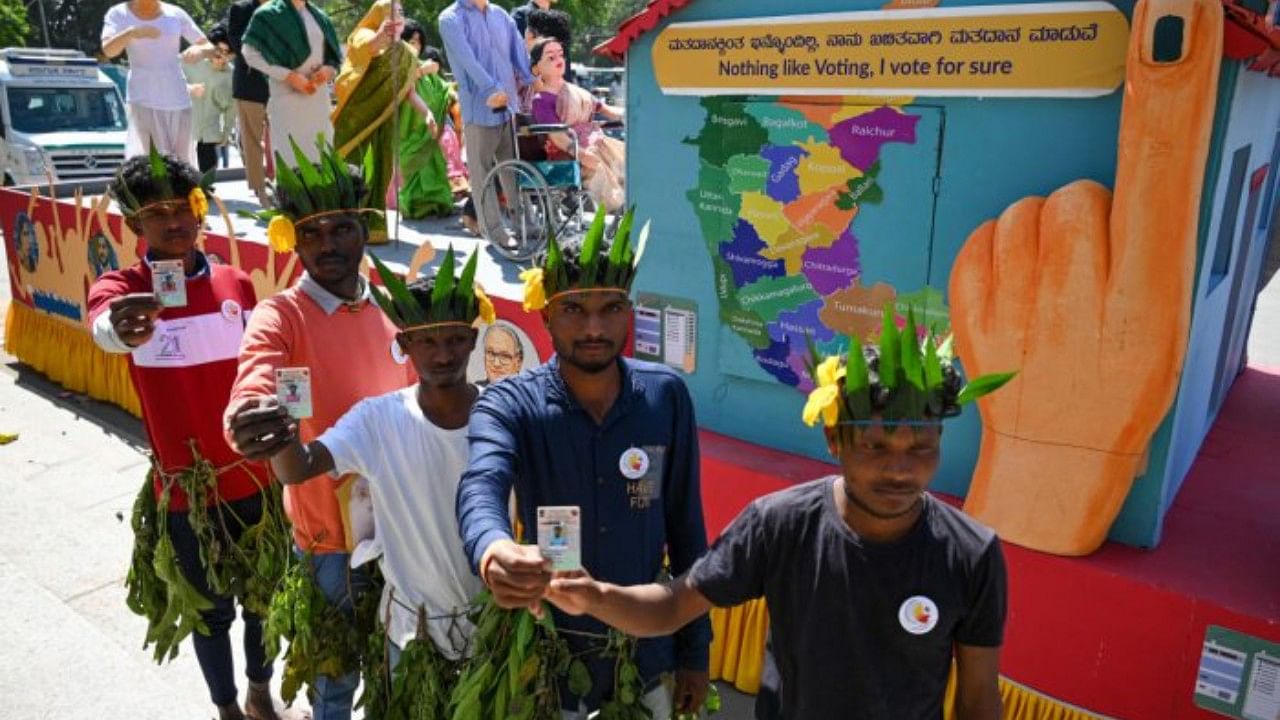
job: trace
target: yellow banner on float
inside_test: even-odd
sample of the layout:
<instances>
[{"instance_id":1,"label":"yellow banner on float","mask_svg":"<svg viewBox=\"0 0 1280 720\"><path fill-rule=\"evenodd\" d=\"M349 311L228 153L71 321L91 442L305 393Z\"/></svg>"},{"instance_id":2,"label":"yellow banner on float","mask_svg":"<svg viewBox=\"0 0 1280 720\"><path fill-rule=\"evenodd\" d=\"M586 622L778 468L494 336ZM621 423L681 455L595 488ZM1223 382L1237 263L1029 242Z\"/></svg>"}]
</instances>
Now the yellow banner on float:
<instances>
[{"instance_id":1,"label":"yellow banner on float","mask_svg":"<svg viewBox=\"0 0 1280 720\"><path fill-rule=\"evenodd\" d=\"M1129 31L1127 17L1107 2L1061 2L1013 5L892 10L681 23L671 24L655 39L653 58L657 82L664 93L675 95L855 95L1085 97L1109 94L1122 84Z\"/></svg>"}]
</instances>

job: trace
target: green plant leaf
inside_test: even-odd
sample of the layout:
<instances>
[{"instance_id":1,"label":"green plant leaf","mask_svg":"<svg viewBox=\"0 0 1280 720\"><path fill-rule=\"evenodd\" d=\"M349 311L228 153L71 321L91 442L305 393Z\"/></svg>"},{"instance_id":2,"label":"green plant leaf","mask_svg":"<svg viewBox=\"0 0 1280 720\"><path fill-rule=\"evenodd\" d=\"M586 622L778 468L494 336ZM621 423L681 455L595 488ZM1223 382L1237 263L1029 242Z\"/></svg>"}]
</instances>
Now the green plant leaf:
<instances>
[{"instance_id":1,"label":"green plant leaf","mask_svg":"<svg viewBox=\"0 0 1280 720\"><path fill-rule=\"evenodd\" d=\"M581 266L581 276L578 287L595 287L597 283L597 272L600 262L599 253L604 239L605 221L605 210L602 204L597 209L593 220L583 241L580 260Z\"/></svg>"},{"instance_id":2,"label":"green plant leaf","mask_svg":"<svg viewBox=\"0 0 1280 720\"><path fill-rule=\"evenodd\" d=\"M305 216L313 214L316 210L301 180L284 159L281 153L277 152L275 165L278 187L284 191L297 207L301 215Z\"/></svg>"},{"instance_id":3,"label":"green plant leaf","mask_svg":"<svg viewBox=\"0 0 1280 720\"><path fill-rule=\"evenodd\" d=\"M933 388L942 384L943 378L942 362L939 357L937 346L933 333L928 333L923 341L925 354L924 361L924 380L926 388Z\"/></svg>"},{"instance_id":4,"label":"green plant leaf","mask_svg":"<svg viewBox=\"0 0 1280 720\"><path fill-rule=\"evenodd\" d=\"M899 356L900 340L892 303L887 303L884 309L881 334L879 340L880 354L878 372L881 386L890 391L896 388L900 371L899 362Z\"/></svg>"},{"instance_id":5,"label":"green plant leaf","mask_svg":"<svg viewBox=\"0 0 1280 720\"><path fill-rule=\"evenodd\" d=\"M844 383L845 399L846 404L852 420L865 420L871 417L870 383L869 370L860 340L856 335L850 335L849 354L846 363L846 374Z\"/></svg>"},{"instance_id":6,"label":"green plant leaf","mask_svg":"<svg viewBox=\"0 0 1280 720\"><path fill-rule=\"evenodd\" d=\"M612 239L603 285L609 287L619 286L626 278L630 269L625 263L630 246L630 239L634 217L634 206L630 206L622 217Z\"/></svg>"},{"instance_id":7,"label":"green plant leaf","mask_svg":"<svg viewBox=\"0 0 1280 720\"><path fill-rule=\"evenodd\" d=\"M816 346L811 333L806 330L805 335L807 354L803 360L806 371L808 372L812 381L816 386L818 381L816 371L817 366L823 361L823 359Z\"/></svg>"},{"instance_id":8,"label":"green plant leaf","mask_svg":"<svg viewBox=\"0 0 1280 720\"><path fill-rule=\"evenodd\" d=\"M175 194L171 184L167 166L164 158L155 147L154 142L151 142L149 148L149 161L151 174L153 179L159 186L162 198L167 199L175 199Z\"/></svg>"},{"instance_id":9,"label":"green plant leaf","mask_svg":"<svg viewBox=\"0 0 1280 720\"><path fill-rule=\"evenodd\" d=\"M339 197L338 208L351 208L360 207L354 195L354 185L348 171L346 162L338 156L332 147L326 142L321 142L321 168L327 180L331 181L336 190Z\"/></svg>"},{"instance_id":10,"label":"green plant leaf","mask_svg":"<svg viewBox=\"0 0 1280 720\"><path fill-rule=\"evenodd\" d=\"M981 376L970 381L960 392L957 398L958 405L965 405L1000 388L1009 382L1017 375L1017 371L1001 373L996 373Z\"/></svg>"},{"instance_id":11,"label":"green plant leaf","mask_svg":"<svg viewBox=\"0 0 1280 720\"><path fill-rule=\"evenodd\" d=\"M404 324L398 313L392 300L382 289L371 283L370 284L370 291L372 297L387 317L398 327L403 326Z\"/></svg>"},{"instance_id":12,"label":"green plant leaf","mask_svg":"<svg viewBox=\"0 0 1280 720\"><path fill-rule=\"evenodd\" d=\"M216 180L217 169L216 167L203 174L199 182L199 187L206 192L210 192Z\"/></svg>"},{"instance_id":13,"label":"green plant leaf","mask_svg":"<svg viewBox=\"0 0 1280 720\"><path fill-rule=\"evenodd\" d=\"M475 309L476 304L474 279L477 271L479 254L478 249L472 252L464 268L458 283L456 294L462 299L464 319L470 318Z\"/></svg>"},{"instance_id":14,"label":"green plant leaf","mask_svg":"<svg viewBox=\"0 0 1280 720\"><path fill-rule=\"evenodd\" d=\"M304 184L306 189L318 211L337 209L332 197L332 188L302 149L294 138L290 135L290 141L296 164L294 170Z\"/></svg>"},{"instance_id":15,"label":"green plant leaf","mask_svg":"<svg viewBox=\"0 0 1280 720\"><path fill-rule=\"evenodd\" d=\"M125 197L117 198L118 203L122 206L122 211L127 215L131 215L141 209L141 203L133 193L125 182L121 181L115 184L122 192Z\"/></svg>"},{"instance_id":16,"label":"green plant leaf","mask_svg":"<svg viewBox=\"0 0 1280 720\"><path fill-rule=\"evenodd\" d=\"M580 659L576 659L570 664L568 676L568 688L571 694L580 697L585 696L591 692L592 684L590 673L585 664Z\"/></svg>"},{"instance_id":17,"label":"green plant leaf","mask_svg":"<svg viewBox=\"0 0 1280 720\"><path fill-rule=\"evenodd\" d=\"M623 285L629 287L630 283L641 264L649 240L651 227L651 220L647 220L641 228L637 242L633 245L634 249L634 254L629 250L628 255L624 263L629 269L629 273Z\"/></svg>"},{"instance_id":18,"label":"green plant leaf","mask_svg":"<svg viewBox=\"0 0 1280 720\"><path fill-rule=\"evenodd\" d=\"M558 240L553 233L548 239L546 262L544 270L544 285L548 301L552 295L565 289L562 276L565 271L563 254L560 248Z\"/></svg>"},{"instance_id":19,"label":"green plant leaf","mask_svg":"<svg viewBox=\"0 0 1280 720\"><path fill-rule=\"evenodd\" d=\"M373 263L384 286L390 294L396 309L399 313L405 326L421 324L426 321L425 315L420 305L411 295L402 279L389 269L377 256L370 253L369 257Z\"/></svg>"},{"instance_id":20,"label":"green plant leaf","mask_svg":"<svg viewBox=\"0 0 1280 720\"><path fill-rule=\"evenodd\" d=\"M907 323L900 336L900 362L905 381L913 387L922 391L925 387L921 349L918 339L918 329L915 322L913 309L908 306L907 315Z\"/></svg>"},{"instance_id":21,"label":"green plant leaf","mask_svg":"<svg viewBox=\"0 0 1280 720\"><path fill-rule=\"evenodd\" d=\"M443 315L447 314L449 303L453 294L455 283L456 260L452 245L450 245L435 276L435 283L431 299L430 320L443 320Z\"/></svg>"}]
</instances>

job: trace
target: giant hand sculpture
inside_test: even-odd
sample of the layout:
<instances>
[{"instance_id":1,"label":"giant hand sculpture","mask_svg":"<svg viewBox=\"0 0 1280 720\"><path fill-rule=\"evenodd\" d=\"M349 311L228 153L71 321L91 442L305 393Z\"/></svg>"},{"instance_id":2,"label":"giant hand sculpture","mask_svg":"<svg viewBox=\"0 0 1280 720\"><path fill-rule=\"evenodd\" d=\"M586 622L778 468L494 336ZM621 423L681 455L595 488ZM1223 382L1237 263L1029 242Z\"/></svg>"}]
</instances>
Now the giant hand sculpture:
<instances>
[{"instance_id":1,"label":"giant hand sculpture","mask_svg":"<svg viewBox=\"0 0 1280 720\"><path fill-rule=\"evenodd\" d=\"M978 401L984 428L979 460L964 508L1010 541L1039 551L1082 556L1100 547L1140 468L1150 438L1170 407L1178 386L1189 331L1200 199L1215 104L1223 32L1221 3L1216 0L1139 0L1134 12L1119 136L1115 195L1092 181L1075 181L1045 198L1026 197L974 231L957 257L949 283L958 353L971 376L1017 368L1020 373L1006 389Z\"/></svg>"}]
</instances>

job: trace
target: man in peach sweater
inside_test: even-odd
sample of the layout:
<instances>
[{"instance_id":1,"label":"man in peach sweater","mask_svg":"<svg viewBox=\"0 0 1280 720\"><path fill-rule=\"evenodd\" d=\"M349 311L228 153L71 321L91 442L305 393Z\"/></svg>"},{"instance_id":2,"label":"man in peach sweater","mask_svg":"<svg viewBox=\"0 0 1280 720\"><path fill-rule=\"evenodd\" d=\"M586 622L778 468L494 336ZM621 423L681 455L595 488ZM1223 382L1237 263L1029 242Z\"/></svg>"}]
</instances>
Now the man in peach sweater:
<instances>
[{"instance_id":1,"label":"man in peach sweater","mask_svg":"<svg viewBox=\"0 0 1280 720\"><path fill-rule=\"evenodd\" d=\"M322 162L315 172L330 188L301 187L300 172L297 188L284 181L277 184L276 201L279 217L273 219L269 234L277 253L295 248L306 272L296 285L258 304L245 331L239 355L239 367L224 422L235 449L249 459L268 459L290 442L289 423L298 422L300 439L307 443L320 436L360 400L398 390L417 382L413 366L395 344L397 329L371 300L368 282L358 273L369 234L361 207L367 192L358 171L350 167L350 177L335 177L330 168L348 168L343 162ZM350 568L349 532L344 527L342 507L332 481L320 477L285 489L285 507L292 523L298 551L311 553L315 579L331 603L349 613L370 580L361 570ZM350 672L339 677L318 677L311 690L315 720L348 719L359 674ZM309 369L311 394L309 417L290 418L291 399L287 406L277 401L277 369ZM321 207L311 199L323 198L337 207Z\"/></svg>"}]
</instances>

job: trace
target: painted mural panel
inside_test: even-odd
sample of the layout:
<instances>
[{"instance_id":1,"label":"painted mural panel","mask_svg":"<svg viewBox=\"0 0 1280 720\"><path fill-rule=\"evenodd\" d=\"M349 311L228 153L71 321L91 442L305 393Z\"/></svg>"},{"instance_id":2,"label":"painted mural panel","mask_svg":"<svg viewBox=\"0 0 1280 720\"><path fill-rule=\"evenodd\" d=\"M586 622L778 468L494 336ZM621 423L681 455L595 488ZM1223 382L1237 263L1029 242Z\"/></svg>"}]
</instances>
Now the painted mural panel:
<instances>
[{"instance_id":1,"label":"painted mural panel","mask_svg":"<svg viewBox=\"0 0 1280 720\"><path fill-rule=\"evenodd\" d=\"M756 101L708 97L701 102L706 115L700 132L685 141L697 149L699 161L698 183L685 194L699 222L701 236L712 259L721 323L748 344L754 364L780 383L806 391L813 385L804 368L810 339L824 354L844 350L851 334L866 339L878 329L884 304L897 300L927 310L929 323L946 323L940 294L926 289L932 221L933 191L941 126L939 109L862 104L824 103L785 98ZM721 368L730 373L743 366L739 358L722 358ZM721 353L741 353L741 346L725 344ZM879 216L876 222L859 221L864 213ZM915 291L899 298L898 287Z\"/></svg>"}]
</instances>

